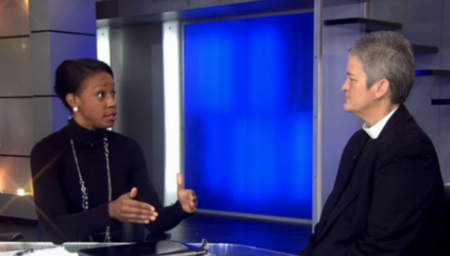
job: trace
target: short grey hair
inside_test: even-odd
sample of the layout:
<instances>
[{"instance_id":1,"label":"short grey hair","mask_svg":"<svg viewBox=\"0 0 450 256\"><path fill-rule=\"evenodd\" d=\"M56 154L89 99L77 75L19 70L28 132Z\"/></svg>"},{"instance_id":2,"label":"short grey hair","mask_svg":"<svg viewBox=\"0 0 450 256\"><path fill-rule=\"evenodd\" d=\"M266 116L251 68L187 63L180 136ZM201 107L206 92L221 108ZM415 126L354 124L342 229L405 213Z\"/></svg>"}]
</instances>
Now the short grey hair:
<instances>
[{"instance_id":1,"label":"short grey hair","mask_svg":"<svg viewBox=\"0 0 450 256\"><path fill-rule=\"evenodd\" d=\"M383 79L387 79L390 83L390 98L392 103L400 104L406 101L415 79L415 69L414 58L412 48L408 40L402 35L396 32L387 31L371 32L365 35L352 46L349 50L350 56L357 56L362 63L367 76L367 88L369 88L375 83Z\"/></svg>"}]
</instances>

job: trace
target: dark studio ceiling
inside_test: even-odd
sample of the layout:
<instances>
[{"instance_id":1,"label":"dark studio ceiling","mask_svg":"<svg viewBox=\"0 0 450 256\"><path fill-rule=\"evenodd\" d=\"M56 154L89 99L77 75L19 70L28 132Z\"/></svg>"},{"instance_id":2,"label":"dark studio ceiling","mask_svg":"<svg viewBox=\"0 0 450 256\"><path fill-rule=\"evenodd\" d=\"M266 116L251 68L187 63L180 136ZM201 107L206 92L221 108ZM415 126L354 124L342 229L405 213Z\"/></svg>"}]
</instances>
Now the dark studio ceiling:
<instances>
[{"instance_id":1,"label":"dark studio ceiling","mask_svg":"<svg viewBox=\"0 0 450 256\"><path fill-rule=\"evenodd\" d=\"M97 27L118 27L174 20L188 21L194 21L220 19L224 19L233 17L259 15L274 13L309 11L313 12L314 4L314 0L107 0L96 2L97 23ZM324 6L347 4L360 2L363 0L324 0Z\"/></svg>"}]
</instances>

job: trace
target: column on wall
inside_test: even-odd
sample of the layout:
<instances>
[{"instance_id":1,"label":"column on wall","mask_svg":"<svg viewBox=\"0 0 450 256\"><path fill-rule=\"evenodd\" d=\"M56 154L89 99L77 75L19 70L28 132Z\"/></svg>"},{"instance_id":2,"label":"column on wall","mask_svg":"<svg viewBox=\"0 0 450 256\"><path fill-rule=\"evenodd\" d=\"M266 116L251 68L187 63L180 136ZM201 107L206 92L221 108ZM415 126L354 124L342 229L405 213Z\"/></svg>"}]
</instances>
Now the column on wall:
<instances>
[{"instance_id":1,"label":"column on wall","mask_svg":"<svg viewBox=\"0 0 450 256\"><path fill-rule=\"evenodd\" d=\"M316 163L314 179L314 199L313 220L315 224L319 220L322 208L333 188L341 155L346 143L354 132L361 128L361 121L355 116L346 112L343 108L345 101L345 96L341 89L346 77L346 70L349 47L362 36L362 31L353 25L346 25L342 26L322 27L322 57L321 62L322 72L321 76L322 80L322 93L315 98L316 102L320 96L322 104L317 107L321 114L321 139L316 146L315 154L321 154L320 165ZM363 3L356 3L354 4L323 6L323 20L356 17L363 17Z\"/></svg>"},{"instance_id":2,"label":"column on wall","mask_svg":"<svg viewBox=\"0 0 450 256\"><path fill-rule=\"evenodd\" d=\"M33 101L33 122L34 126L33 133L34 142L38 141L52 132L58 130L66 124L69 115L58 98L57 98L53 89L54 81L54 74L57 67L61 62L67 59L90 58L96 58L96 31L95 2L90 0L65 1L51 0L45 0L41 1L30 1L30 27L31 57L31 69Z\"/></svg>"},{"instance_id":3,"label":"column on wall","mask_svg":"<svg viewBox=\"0 0 450 256\"><path fill-rule=\"evenodd\" d=\"M32 98L30 52L28 1L24 0L11 1L5 0L0 0L0 193L0 205L1 203L0 215L27 217L32 218L36 215L16 210L22 206L31 205L23 198L18 198L17 193L22 195L33 190L30 182L31 176L29 170L29 153L33 143Z\"/></svg>"},{"instance_id":4,"label":"column on wall","mask_svg":"<svg viewBox=\"0 0 450 256\"><path fill-rule=\"evenodd\" d=\"M0 0L0 202L2 206L0 210L0 216L5 216L30 219L37 219L33 204L31 174L29 163L30 152L33 145L44 137L57 130L66 124L69 115L53 92L54 75L55 69L63 60L86 57L96 58L96 35L95 2L90 0L65 1L51 0L30 1L26 0Z\"/></svg>"}]
</instances>

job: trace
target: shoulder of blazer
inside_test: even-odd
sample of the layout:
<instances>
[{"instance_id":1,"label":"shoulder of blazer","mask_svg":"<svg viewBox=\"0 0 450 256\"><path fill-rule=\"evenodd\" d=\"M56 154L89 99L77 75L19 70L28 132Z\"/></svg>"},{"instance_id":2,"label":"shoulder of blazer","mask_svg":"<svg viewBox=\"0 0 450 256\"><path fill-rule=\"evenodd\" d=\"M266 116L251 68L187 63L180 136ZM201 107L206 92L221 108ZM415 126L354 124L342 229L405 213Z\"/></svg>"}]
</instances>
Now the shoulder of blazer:
<instances>
[{"instance_id":1,"label":"shoulder of blazer","mask_svg":"<svg viewBox=\"0 0 450 256\"><path fill-rule=\"evenodd\" d=\"M388 161L393 158L397 158L403 156L418 156L435 158L436 152L432 141L416 122L413 117L409 113L403 105L403 108L399 108L400 112L393 115L386 125L376 142L378 151L382 157L381 162Z\"/></svg>"},{"instance_id":2,"label":"shoulder of blazer","mask_svg":"<svg viewBox=\"0 0 450 256\"><path fill-rule=\"evenodd\" d=\"M357 151L361 149L365 142L368 137L367 133L362 129L360 129L354 133L350 138L347 143L344 149L344 152L349 150L352 151Z\"/></svg>"},{"instance_id":3,"label":"shoulder of blazer","mask_svg":"<svg viewBox=\"0 0 450 256\"><path fill-rule=\"evenodd\" d=\"M402 103L396 111L388 121L379 136L377 140L379 143L387 141L396 140L402 140L404 139L408 140L412 138L419 137L428 137L416 122L413 117Z\"/></svg>"},{"instance_id":4,"label":"shoulder of blazer","mask_svg":"<svg viewBox=\"0 0 450 256\"><path fill-rule=\"evenodd\" d=\"M367 135L367 133L362 129L360 129L354 133L350 138L348 142L348 143L352 143L357 142L363 140L364 140Z\"/></svg>"}]
</instances>

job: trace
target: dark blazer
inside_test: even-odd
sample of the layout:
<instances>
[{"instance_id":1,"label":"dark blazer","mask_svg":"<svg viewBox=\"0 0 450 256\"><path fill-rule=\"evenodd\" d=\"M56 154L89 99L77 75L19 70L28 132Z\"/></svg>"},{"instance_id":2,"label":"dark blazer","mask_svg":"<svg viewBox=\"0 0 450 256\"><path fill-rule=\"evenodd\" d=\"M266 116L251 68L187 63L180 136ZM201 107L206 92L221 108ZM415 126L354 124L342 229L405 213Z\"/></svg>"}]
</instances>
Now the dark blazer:
<instances>
[{"instance_id":1,"label":"dark blazer","mask_svg":"<svg viewBox=\"0 0 450 256\"><path fill-rule=\"evenodd\" d=\"M306 256L378 256L417 255L424 256L437 254L443 232L444 204L444 187L437 156L432 142L417 124L404 105L400 105L388 121L377 139L372 140L364 130L357 131L350 139L343 152L334 187L324 206L320 220L310 238L306 247L300 254Z\"/></svg>"}]
</instances>

